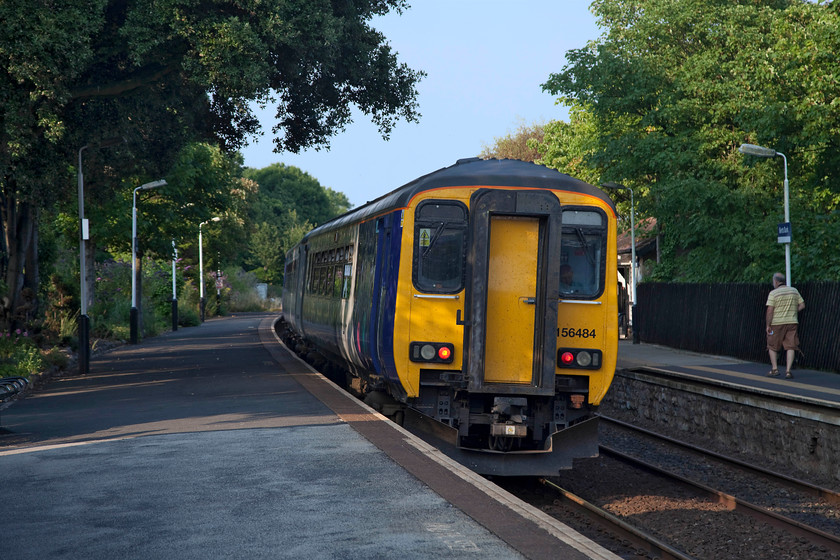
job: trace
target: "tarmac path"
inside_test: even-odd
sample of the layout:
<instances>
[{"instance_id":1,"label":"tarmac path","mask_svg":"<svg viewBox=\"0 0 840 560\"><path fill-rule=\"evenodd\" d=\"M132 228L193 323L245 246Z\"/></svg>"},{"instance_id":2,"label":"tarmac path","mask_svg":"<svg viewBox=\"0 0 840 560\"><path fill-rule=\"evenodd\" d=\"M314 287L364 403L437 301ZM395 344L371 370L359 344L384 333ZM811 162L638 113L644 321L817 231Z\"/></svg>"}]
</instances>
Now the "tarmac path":
<instances>
[{"instance_id":1,"label":"tarmac path","mask_svg":"<svg viewBox=\"0 0 840 560\"><path fill-rule=\"evenodd\" d=\"M332 424L341 422L328 408L315 405L299 384L287 376L278 375L277 365L260 343L258 327L265 314L241 314L229 318L210 320L195 328L184 328L145 340L139 345L122 347L92 359L88 375L54 379L47 388L18 402L0 416L2 427L15 433L0 436L0 449L10 446L63 444L84 441L202 431Z\"/></svg>"},{"instance_id":2,"label":"tarmac path","mask_svg":"<svg viewBox=\"0 0 840 560\"><path fill-rule=\"evenodd\" d=\"M0 442L0 512L6 529L0 540L0 558L7 560L74 558L85 559L180 559L237 558L342 559L523 558L516 551L400 467L289 376L260 342L259 329L270 314L243 314L205 322L198 327L181 329L94 357L89 375L58 378L2 411Z\"/></svg>"}]
</instances>

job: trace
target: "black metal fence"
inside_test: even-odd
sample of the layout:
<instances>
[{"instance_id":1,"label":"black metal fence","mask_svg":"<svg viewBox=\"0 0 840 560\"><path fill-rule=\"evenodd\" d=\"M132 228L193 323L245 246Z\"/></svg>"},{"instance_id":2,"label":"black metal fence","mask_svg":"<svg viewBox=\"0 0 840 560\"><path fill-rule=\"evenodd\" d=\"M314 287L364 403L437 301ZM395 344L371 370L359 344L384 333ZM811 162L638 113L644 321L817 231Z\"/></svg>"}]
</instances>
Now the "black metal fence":
<instances>
[{"instance_id":1,"label":"black metal fence","mask_svg":"<svg viewBox=\"0 0 840 560\"><path fill-rule=\"evenodd\" d=\"M714 284L640 283L637 288L636 324L642 341L696 352L728 356L751 361L763 362L768 360L766 347L765 324L766 298L772 287L768 284ZM797 367L840 372L840 282L812 282L795 285L805 299L806 307L800 315L799 335L803 354L797 360Z\"/></svg>"}]
</instances>

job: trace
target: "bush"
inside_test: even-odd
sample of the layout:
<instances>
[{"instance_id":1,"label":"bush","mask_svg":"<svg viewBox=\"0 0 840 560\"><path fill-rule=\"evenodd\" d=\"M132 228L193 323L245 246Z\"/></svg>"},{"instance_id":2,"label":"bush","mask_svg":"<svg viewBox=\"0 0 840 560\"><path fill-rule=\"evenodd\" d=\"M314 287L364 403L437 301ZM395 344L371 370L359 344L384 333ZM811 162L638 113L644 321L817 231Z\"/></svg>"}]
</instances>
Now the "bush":
<instances>
[{"instance_id":1,"label":"bush","mask_svg":"<svg viewBox=\"0 0 840 560\"><path fill-rule=\"evenodd\" d=\"M43 353L43 358L44 364L48 367L54 367L60 369L65 369L69 364L69 359L66 354L57 348L53 348Z\"/></svg>"},{"instance_id":2,"label":"bush","mask_svg":"<svg viewBox=\"0 0 840 560\"><path fill-rule=\"evenodd\" d=\"M178 325L186 327L200 325L199 308L199 291L192 279L184 281L178 294Z\"/></svg>"},{"instance_id":3,"label":"bush","mask_svg":"<svg viewBox=\"0 0 840 560\"><path fill-rule=\"evenodd\" d=\"M108 301L101 301L97 295L97 300L88 312L91 319L91 335L95 337L122 340L128 340L130 332L130 318L131 302L125 297Z\"/></svg>"},{"instance_id":4,"label":"bush","mask_svg":"<svg viewBox=\"0 0 840 560\"><path fill-rule=\"evenodd\" d=\"M190 305L183 305L179 299L178 306L178 325L184 327L190 327L200 325L200 320L199 313L196 306Z\"/></svg>"},{"instance_id":5,"label":"bush","mask_svg":"<svg viewBox=\"0 0 840 560\"><path fill-rule=\"evenodd\" d=\"M13 333L7 333L0 337L0 377L18 376L29 378L30 375L39 371L44 367L41 352L31 341L28 332L18 329Z\"/></svg>"},{"instance_id":6,"label":"bush","mask_svg":"<svg viewBox=\"0 0 840 560\"><path fill-rule=\"evenodd\" d=\"M259 295L256 287L259 281L255 274L251 272L246 272L239 268L226 271L223 278L226 282L226 291L222 291L228 295L230 312L267 311L270 307L270 300L266 299L262 299Z\"/></svg>"}]
</instances>

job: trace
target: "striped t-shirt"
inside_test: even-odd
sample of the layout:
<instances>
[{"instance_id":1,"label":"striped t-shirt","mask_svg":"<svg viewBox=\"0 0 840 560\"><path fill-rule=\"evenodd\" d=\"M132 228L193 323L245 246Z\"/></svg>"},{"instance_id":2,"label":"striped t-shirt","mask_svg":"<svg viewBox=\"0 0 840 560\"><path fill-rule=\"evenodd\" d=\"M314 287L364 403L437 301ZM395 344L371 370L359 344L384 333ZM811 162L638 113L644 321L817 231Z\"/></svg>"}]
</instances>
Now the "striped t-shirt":
<instances>
[{"instance_id":1,"label":"striped t-shirt","mask_svg":"<svg viewBox=\"0 0 840 560\"><path fill-rule=\"evenodd\" d=\"M769 293L766 305L774 307L774 314L770 325L794 324L798 324L797 313L799 304L804 303L804 300L795 288L788 286L780 286Z\"/></svg>"}]
</instances>

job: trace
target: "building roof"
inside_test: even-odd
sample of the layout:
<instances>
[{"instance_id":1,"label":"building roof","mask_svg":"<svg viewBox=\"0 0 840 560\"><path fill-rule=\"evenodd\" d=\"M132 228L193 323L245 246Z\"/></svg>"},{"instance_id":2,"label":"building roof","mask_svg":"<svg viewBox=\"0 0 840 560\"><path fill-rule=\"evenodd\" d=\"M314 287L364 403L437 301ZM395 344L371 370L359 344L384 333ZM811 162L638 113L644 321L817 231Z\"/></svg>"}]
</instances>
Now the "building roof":
<instances>
[{"instance_id":1,"label":"building roof","mask_svg":"<svg viewBox=\"0 0 840 560\"><path fill-rule=\"evenodd\" d=\"M637 257L643 257L655 251L656 247L657 225L657 220L654 218L646 218L636 223L636 251ZM632 251L631 233L629 229L618 235L617 242L617 251L619 255L624 254L630 254Z\"/></svg>"}]
</instances>

